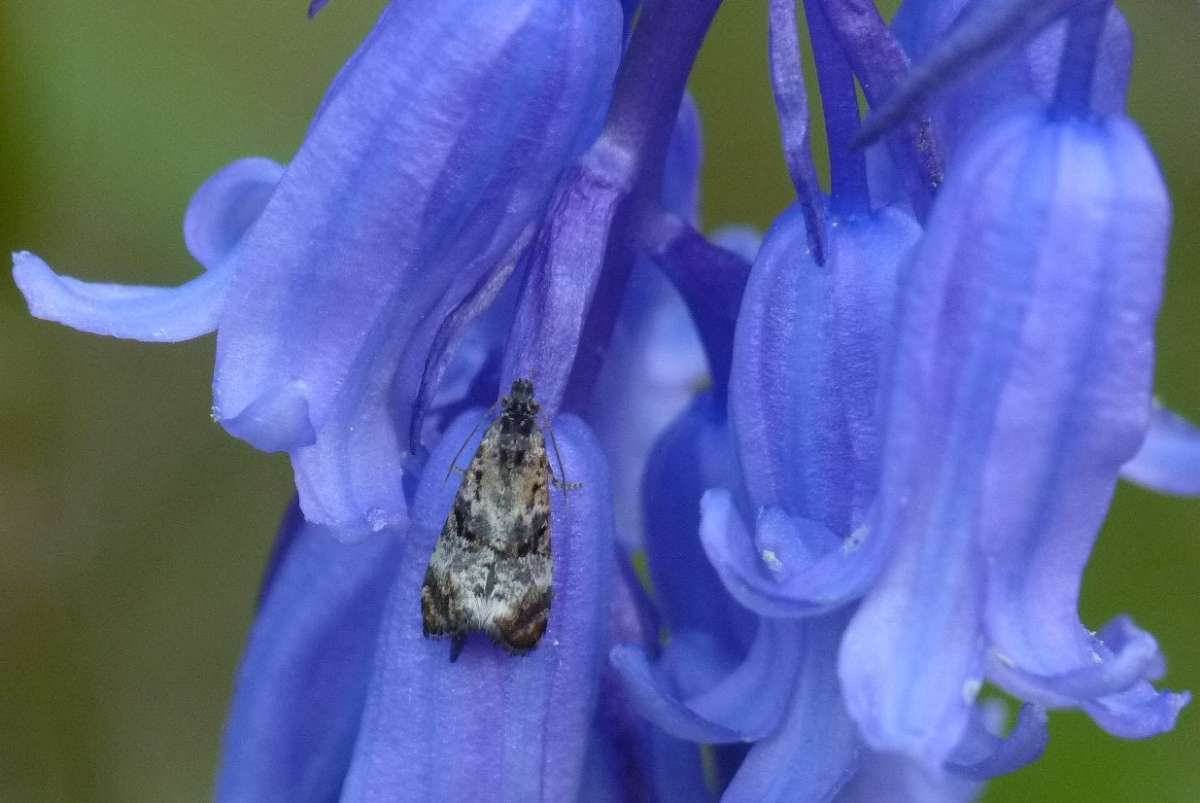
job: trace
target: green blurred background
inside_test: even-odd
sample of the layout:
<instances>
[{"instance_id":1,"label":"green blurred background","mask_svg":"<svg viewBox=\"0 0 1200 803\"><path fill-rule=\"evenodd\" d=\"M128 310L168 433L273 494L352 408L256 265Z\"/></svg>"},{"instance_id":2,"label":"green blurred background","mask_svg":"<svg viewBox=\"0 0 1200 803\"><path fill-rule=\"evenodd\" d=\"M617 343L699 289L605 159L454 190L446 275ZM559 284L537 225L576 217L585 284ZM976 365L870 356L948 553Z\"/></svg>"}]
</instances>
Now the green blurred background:
<instances>
[{"instance_id":1,"label":"green blurred background","mask_svg":"<svg viewBox=\"0 0 1200 803\"><path fill-rule=\"evenodd\" d=\"M223 719L263 564L291 487L285 458L260 454L227 436L209 417L212 339L167 347L92 337L31 319L10 280L0 280L0 801L197 801L209 798ZM297 146L327 82L369 28L384 0L335 0L314 24L305 20L303 0L40 0L34 3L0 2L0 249L33 249L60 270L91 279L175 285L198 271L184 249L179 224L191 193L210 173L238 156L261 153L285 162ZM1200 6L1192 0L1123 1L1139 43L1130 107L1157 150L1176 204L1176 230L1160 334L1158 393L1183 412L1200 421L1200 384L1195 375L1200 244ZM692 82L706 124L705 222L748 221L764 227L790 201L766 79L764 0L727 0ZM1084 621L1096 625L1125 610L1158 635L1170 659L1169 686L1200 690L1200 638L1196 626L1200 547L1195 531L1200 502L1166 499L1123 485L1087 575L1083 605ZM1144 743L1109 738L1078 713L1055 713L1048 755L1036 766L994 783L986 800L1200 801L1200 714L1188 709L1175 733Z\"/></svg>"}]
</instances>

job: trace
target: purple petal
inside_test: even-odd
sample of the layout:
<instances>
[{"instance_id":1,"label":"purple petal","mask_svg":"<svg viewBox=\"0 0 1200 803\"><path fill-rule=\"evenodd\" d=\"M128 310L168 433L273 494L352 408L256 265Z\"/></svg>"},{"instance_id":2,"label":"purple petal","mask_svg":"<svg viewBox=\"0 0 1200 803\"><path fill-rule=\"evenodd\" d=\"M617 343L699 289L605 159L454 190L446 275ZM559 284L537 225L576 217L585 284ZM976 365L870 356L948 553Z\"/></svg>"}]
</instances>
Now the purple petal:
<instances>
[{"instance_id":1,"label":"purple petal","mask_svg":"<svg viewBox=\"0 0 1200 803\"><path fill-rule=\"evenodd\" d=\"M499 799L571 800L579 788L599 683L606 633L613 544L611 502L603 456L586 426L571 417L558 419L555 429L567 475L583 484L582 490L552 493L552 548L554 555L554 601L547 632L536 649L526 656L512 657L479 636L471 637L457 663L448 662L448 642L423 638L419 598L425 567L455 493L455 483L444 481L449 464L479 415L472 412L450 427L430 458L417 492L405 552L385 615L363 725L342 800L394 800L397 795L432 800Z\"/></svg>"},{"instance_id":2,"label":"purple petal","mask_svg":"<svg viewBox=\"0 0 1200 803\"><path fill-rule=\"evenodd\" d=\"M337 796L351 758L387 591L397 569L401 538L392 530L356 544L344 544L326 529L305 523L297 508L293 507L279 537L289 542L266 586L237 680L234 701L226 729L216 799L225 803L237 801L324 801Z\"/></svg>"},{"instance_id":3,"label":"purple petal","mask_svg":"<svg viewBox=\"0 0 1200 803\"><path fill-rule=\"evenodd\" d=\"M505 316L510 326L512 304L497 303L504 293L514 286L513 273L517 270L532 237L533 228L532 224L524 230L492 272L484 277L443 319L424 359L424 367L409 424L409 441L413 452L423 442L421 438L429 408L440 391L446 373L458 355L458 348L467 333L484 327L475 326L477 318L494 309L493 318ZM410 351L410 358L419 360L421 355Z\"/></svg>"},{"instance_id":4,"label":"purple petal","mask_svg":"<svg viewBox=\"0 0 1200 803\"><path fill-rule=\"evenodd\" d=\"M646 466L651 452L665 428L683 412L707 377L707 367L696 329L680 297L650 263L641 260L634 266L603 366L597 378L588 417L612 461L619 538L632 549L639 547L643 530L642 489Z\"/></svg>"},{"instance_id":5,"label":"purple petal","mask_svg":"<svg viewBox=\"0 0 1200 803\"><path fill-rule=\"evenodd\" d=\"M307 14L310 19L314 18L323 8L328 2L328 0L311 0L309 5Z\"/></svg>"},{"instance_id":6,"label":"purple petal","mask_svg":"<svg viewBox=\"0 0 1200 803\"><path fill-rule=\"evenodd\" d=\"M986 265L1006 282L994 291L997 302L1012 304L1021 297L1007 289L1027 262L1019 247L1011 247L1007 258L980 259L985 245L995 248L996 235L980 236L968 194L980 191L952 173L931 214L929 227L902 285L895 363L887 387L883 466L878 505L868 536L895 545L896 555L851 622L842 646L839 669L849 708L872 748L905 753L936 772L964 733L982 677L983 644L980 637L985 566L972 530L978 514L983 458L987 453L987 416L1012 349L1004 338L1012 311L1003 307L991 317L964 317L990 299ZM1015 214L1006 224L1024 233L1033 221ZM961 396L974 405L959 411L952 405ZM975 344L976 356L960 344ZM1037 209L1025 209L1024 216L1038 215Z\"/></svg>"},{"instance_id":7,"label":"purple petal","mask_svg":"<svg viewBox=\"0 0 1200 803\"><path fill-rule=\"evenodd\" d=\"M615 647L610 654L611 664L623 681L626 698L642 718L674 737L700 743L723 743L741 741L746 735L722 724L709 721L687 707L675 692L670 677L651 661L645 650L639 647L626 645Z\"/></svg>"},{"instance_id":8,"label":"purple petal","mask_svg":"<svg viewBox=\"0 0 1200 803\"><path fill-rule=\"evenodd\" d=\"M982 621L986 573L977 538L994 417L1016 350L1011 333L1019 329L1029 296L1027 275L1035 264L1038 223L1046 211L1035 203L1010 204L1014 185L1040 186L1042 164L1029 165L1003 151L1003 143L1021 140L1039 125L1032 116L1009 120L971 154L975 160L951 176L934 206L927 231L902 286L897 342L888 390L883 472L872 535L896 545L896 553L880 581L864 601L843 642L840 667L848 705L873 748L906 753L932 769L939 768L964 733L982 677ZM986 176L1004 189L980 184Z\"/></svg>"},{"instance_id":9,"label":"purple petal","mask_svg":"<svg viewBox=\"0 0 1200 803\"><path fill-rule=\"evenodd\" d=\"M684 631L708 634L713 652L725 654L736 661L747 650L754 627L752 615L729 599L716 572L706 556L700 540L700 499L713 484L736 488L742 484L728 426L712 393L697 398L663 433L648 460L641 489L646 531L645 554L657 605L674 637Z\"/></svg>"},{"instance_id":10,"label":"purple petal","mask_svg":"<svg viewBox=\"0 0 1200 803\"><path fill-rule=\"evenodd\" d=\"M897 271L921 232L910 215L888 209L866 216L832 216L826 239L829 252L824 264L817 264L810 254L803 215L793 207L774 224L756 258L739 316L730 389L730 414L753 508L776 505L795 515L818 521L843 538L859 527L875 492L879 450L877 403L880 364L891 335Z\"/></svg>"},{"instance_id":11,"label":"purple petal","mask_svg":"<svg viewBox=\"0 0 1200 803\"><path fill-rule=\"evenodd\" d=\"M804 622L801 632L791 634L803 646L802 662L781 725L753 746L722 798L723 803L782 801L827 801L832 799L854 774L859 763L860 743L856 727L845 710L836 670L837 647L845 625L846 616L837 615Z\"/></svg>"},{"instance_id":12,"label":"purple petal","mask_svg":"<svg viewBox=\"0 0 1200 803\"><path fill-rule=\"evenodd\" d=\"M750 263L755 261L763 240L762 232L753 226L742 224L728 224L717 228L711 233L710 238L714 244L735 254Z\"/></svg>"},{"instance_id":13,"label":"purple petal","mask_svg":"<svg viewBox=\"0 0 1200 803\"><path fill-rule=\"evenodd\" d=\"M442 3L398 2L389 4L373 32L339 75L265 212L243 243L242 264L220 325L214 395L218 418L243 439L289 447L306 518L359 531L404 519L403 476L409 418L428 349L443 319L497 264L521 232L543 209L561 170L595 136L611 85L620 44L621 14L616 0L505 0L489 3L454 0ZM301 388L316 443L307 446L309 427L263 423L264 435L242 416L247 407L278 395L281 388ZM291 403L282 412L295 424Z\"/></svg>"},{"instance_id":14,"label":"purple petal","mask_svg":"<svg viewBox=\"0 0 1200 803\"><path fill-rule=\"evenodd\" d=\"M1021 673L1043 677L1080 702L1125 690L1155 670L1157 649L1149 638L1124 638L1121 652L1102 651L1078 619L1078 597L1084 569L1107 511L1120 468L1143 442L1150 405L1154 328L1162 287L1170 212L1165 188L1145 140L1129 121L1115 119L1096 123L1044 125L1025 140L1005 141L1001 165L1012 153L1043 177L1041 194L1030 200L1041 212L1039 245L1031 261L1033 273L1020 329L1011 377L998 395L986 476L981 542L988 558L987 632L996 652ZM1160 701L1141 687L1137 707L1155 710L1153 721L1167 727L1174 717L1159 714L1175 705L1167 695ZM1111 710L1094 713L1101 725L1119 733L1142 730L1143 724L1113 725Z\"/></svg>"},{"instance_id":15,"label":"purple petal","mask_svg":"<svg viewBox=\"0 0 1200 803\"><path fill-rule=\"evenodd\" d=\"M1157 492L1185 496L1200 496L1200 430L1184 418L1155 402L1151 410L1150 427L1145 440L1137 453L1121 467L1121 478Z\"/></svg>"},{"instance_id":16,"label":"purple petal","mask_svg":"<svg viewBox=\"0 0 1200 803\"><path fill-rule=\"evenodd\" d=\"M737 313L750 271L750 264L735 253L716 246L690 225L671 215L661 215L655 228L654 243L650 250L650 255L678 292L695 322L703 347L715 392L724 400L728 386Z\"/></svg>"},{"instance_id":17,"label":"purple petal","mask_svg":"<svg viewBox=\"0 0 1200 803\"><path fill-rule=\"evenodd\" d=\"M606 729L598 731L590 748L581 791L577 799L583 801L653 800L657 803L700 803L716 799L705 782L698 745L676 739L653 727L635 715L637 740L628 745L612 745L612 734Z\"/></svg>"},{"instance_id":18,"label":"purple petal","mask_svg":"<svg viewBox=\"0 0 1200 803\"><path fill-rule=\"evenodd\" d=\"M980 638L984 566L970 539L961 537L965 523L961 513L948 504L936 515L917 518L898 540L892 561L860 606L843 639L838 667L848 707L873 749L904 753L932 769L939 768L964 734L983 675L983 646ZM887 519L881 520L880 527L896 527Z\"/></svg>"},{"instance_id":19,"label":"purple petal","mask_svg":"<svg viewBox=\"0 0 1200 803\"><path fill-rule=\"evenodd\" d=\"M310 445L317 440L310 421L306 390L301 383L293 382L270 390L245 407L240 414L221 423L231 433L263 451L286 451L297 444Z\"/></svg>"},{"instance_id":20,"label":"purple petal","mask_svg":"<svg viewBox=\"0 0 1200 803\"><path fill-rule=\"evenodd\" d=\"M1120 617L1106 627L1106 632L1092 639L1093 660L1090 664L1053 676L1038 676L1018 668L1007 655L997 651L993 656L991 675L998 683L1025 699L1031 699L1048 706L1063 707L1074 705L1081 701L1126 690L1150 674L1158 674L1163 661L1157 642L1150 634L1137 628L1127 617Z\"/></svg>"},{"instance_id":21,"label":"purple petal","mask_svg":"<svg viewBox=\"0 0 1200 803\"><path fill-rule=\"evenodd\" d=\"M700 170L703 157L703 138L700 112L691 94L685 91L667 152L663 178L662 203L665 210L674 213L694 224L699 220L700 195Z\"/></svg>"},{"instance_id":22,"label":"purple petal","mask_svg":"<svg viewBox=\"0 0 1200 803\"><path fill-rule=\"evenodd\" d=\"M980 796L982 784L947 772L932 770L904 756L894 753L876 753L867 751L862 758L858 772L835 799L836 803L878 803L883 800L892 803L974 803Z\"/></svg>"},{"instance_id":23,"label":"purple petal","mask_svg":"<svg viewBox=\"0 0 1200 803\"><path fill-rule=\"evenodd\" d=\"M248 230L260 217L284 172L284 167L269 159L261 157L248 157L233 162L205 181L193 195L185 215L183 228L185 243L193 258L210 270L220 265L233 251Z\"/></svg>"},{"instance_id":24,"label":"purple petal","mask_svg":"<svg viewBox=\"0 0 1200 803\"><path fill-rule=\"evenodd\" d=\"M1136 627L1127 617L1117 617L1092 639L1092 663L1055 676L1039 675L1022 670L1000 652L992 656L989 675L995 682L1016 695L1052 707L1082 707L1103 727L1111 733L1128 738L1142 738L1171 730L1179 712L1191 699L1188 693L1156 692L1148 681L1160 678L1166 665L1153 636Z\"/></svg>"},{"instance_id":25,"label":"purple petal","mask_svg":"<svg viewBox=\"0 0 1200 803\"><path fill-rule=\"evenodd\" d=\"M226 292L237 265L237 259L231 259L178 287L158 287L92 283L57 274L40 258L29 252L18 252L13 255L13 278L25 297L33 316L63 324L84 332L150 342L176 342L201 336L214 330L225 305Z\"/></svg>"},{"instance_id":26,"label":"purple petal","mask_svg":"<svg viewBox=\"0 0 1200 803\"><path fill-rule=\"evenodd\" d=\"M712 796L705 784L698 745L671 737L639 716L632 706L618 674L611 664L604 670L585 779L585 787L579 799L600 801L624 799L661 801L675 803L710 800ZM632 644L656 652L659 636L659 625L652 606L628 561L621 560L614 583L609 618L611 624L610 639L612 644Z\"/></svg>"},{"instance_id":27,"label":"purple petal","mask_svg":"<svg viewBox=\"0 0 1200 803\"><path fill-rule=\"evenodd\" d=\"M800 663L801 627L795 623L761 619L749 652L738 667L712 687L688 698L679 695L666 673L650 664L644 652L636 647L616 647L609 658L620 674L632 703L642 716L668 733L682 739L712 743L757 740L772 732L780 720Z\"/></svg>"},{"instance_id":28,"label":"purple petal","mask_svg":"<svg viewBox=\"0 0 1200 803\"><path fill-rule=\"evenodd\" d=\"M888 544L865 529L842 541L817 522L788 516L776 507L763 509L752 539L728 491L714 488L702 498L700 536L706 553L726 589L742 604L764 616L789 618L811 616L829 611L861 596L875 580L890 555Z\"/></svg>"},{"instance_id":29,"label":"purple petal","mask_svg":"<svg viewBox=\"0 0 1200 803\"><path fill-rule=\"evenodd\" d=\"M606 667L600 691L600 701L595 721L596 741L589 755L589 763L605 765L606 793L598 789L586 790L580 798L595 801L614 799L652 799L666 803L688 803L713 799L704 780L698 745L668 735L637 714L612 664ZM629 563L621 560L618 580L614 582L610 621L612 625L611 643L633 643L654 650L659 643L659 624L652 605Z\"/></svg>"},{"instance_id":30,"label":"purple petal","mask_svg":"<svg viewBox=\"0 0 1200 803\"><path fill-rule=\"evenodd\" d=\"M1113 735L1130 739L1141 739L1151 737L1174 730L1179 713L1191 702L1191 692L1161 692L1149 683L1141 683L1121 693L1099 698L1081 706L1101 728Z\"/></svg>"},{"instance_id":31,"label":"purple petal","mask_svg":"<svg viewBox=\"0 0 1200 803\"><path fill-rule=\"evenodd\" d=\"M201 336L215 330L225 304L227 289L239 264L233 253L248 228L259 218L283 169L268 159L253 157L235 161L209 178L195 193L185 216L184 233L190 253L209 271L179 287L136 286L88 282L56 274L42 259L28 252L15 252L13 276L35 317L58 322L81 331L149 342L176 342Z\"/></svg>"},{"instance_id":32,"label":"purple petal","mask_svg":"<svg viewBox=\"0 0 1200 803\"><path fill-rule=\"evenodd\" d=\"M1016 725L1007 737L999 735L986 721L990 712L985 703L977 707L962 741L956 748L946 765L947 770L962 777L980 781L1015 771L1037 760L1043 754L1049 737L1046 712L1040 706L1029 704L1021 706Z\"/></svg>"},{"instance_id":33,"label":"purple petal","mask_svg":"<svg viewBox=\"0 0 1200 803\"><path fill-rule=\"evenodd\" d=\"M970 701L979 685L984 640L1022 672L1079 679L1075 672L1101 662L1077 616L1080 577L1109 502L1119 467L1141 442L1149 400L1153 324L1160 296L1168 209L1158 172L1140 135L1124 120L1077 120L1036 110L1016 110L993 125L967 152L940 195L903 286L886 424L884 470L875 527L900 549L876 589L866 598L843 644L841 667L849 705L871 744L908 753L937 766L965 728Z\"/></svg>"}]
</instances>

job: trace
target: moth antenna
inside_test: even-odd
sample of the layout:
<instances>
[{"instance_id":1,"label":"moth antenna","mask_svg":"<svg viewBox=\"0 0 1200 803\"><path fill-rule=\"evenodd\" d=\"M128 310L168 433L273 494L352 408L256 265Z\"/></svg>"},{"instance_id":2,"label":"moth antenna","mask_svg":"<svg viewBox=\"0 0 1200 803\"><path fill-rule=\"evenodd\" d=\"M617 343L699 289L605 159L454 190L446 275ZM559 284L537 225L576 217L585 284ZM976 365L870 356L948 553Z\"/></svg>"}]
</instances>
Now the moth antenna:
<instances>
[{"instance_id":1,"label":"moth antenna","mask_svg":"<svg viewBox=\"0 0 1200 803\"><path fill-rule=\"evenodd\" d=\"M561 481L551 475L554 483L564 491L575 490L579 489L583 487L583 483L573 483L567 482L565 471L565 465L562 460L554 431L548 420L545 429L549 434L556 459L559 464L559 472L562 477Z\"/></svg>"},{"instance_id":2,"label":"moth antenna","mask_svg":"<svg viewBox=\"0 0 1200 803\"><path fill-rule=\"evenodd\" d=\"M443 484L448 480L456 468L461 472L465 473L465 470L458 466L458 460L467 445L473 437L479 430L483 422L493 413L500 402L497 400L481 417L468 436L465 438L450 464L444 479Z\"/></svg>"}]
</instances>

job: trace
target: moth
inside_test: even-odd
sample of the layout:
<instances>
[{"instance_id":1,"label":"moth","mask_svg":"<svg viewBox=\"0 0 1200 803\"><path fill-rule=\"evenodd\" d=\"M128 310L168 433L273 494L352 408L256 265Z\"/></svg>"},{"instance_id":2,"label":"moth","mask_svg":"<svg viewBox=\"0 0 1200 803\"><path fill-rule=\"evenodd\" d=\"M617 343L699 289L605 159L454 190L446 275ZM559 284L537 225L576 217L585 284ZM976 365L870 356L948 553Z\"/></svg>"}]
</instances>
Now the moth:
<instances>
[{"instance_id":1,"label":"moth","mask_svg":"<svg viewBox=\"0 0 1200 803\"><path fill-rule=\"evenodd\" d=\"M453 461L451 468L465 475L429 561L421 593L423 629L425 637L451 637L450 661L456 661L470 632L482 632L513 655L523 655L536 647L547 627L552 597L550 487L579 487L558 482L551 469L543 433L536 420L540 410L531 381L518 378L500 404L501 414L489 425L473 458L465 471Z\"/></svg>"}]
</instances>

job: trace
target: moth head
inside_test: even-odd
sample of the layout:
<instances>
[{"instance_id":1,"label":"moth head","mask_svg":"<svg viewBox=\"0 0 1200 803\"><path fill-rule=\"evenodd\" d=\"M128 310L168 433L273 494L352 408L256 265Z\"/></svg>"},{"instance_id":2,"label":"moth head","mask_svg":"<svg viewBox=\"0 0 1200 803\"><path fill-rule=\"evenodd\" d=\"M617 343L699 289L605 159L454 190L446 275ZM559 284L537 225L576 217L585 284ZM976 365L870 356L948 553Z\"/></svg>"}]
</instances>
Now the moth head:
<instances>
[{"instance_id":1,"label":"moth head","mask_svg":"<svg viewBox=\"0 0 1200 803\"><path fill-rule=\"evenodd\" d=\"M510 394L502 402L503 413L519 415L534 416L541 410L534 396L533 383L527 379L516 379L512 385Z\"/></svg>"}]
</instances>

